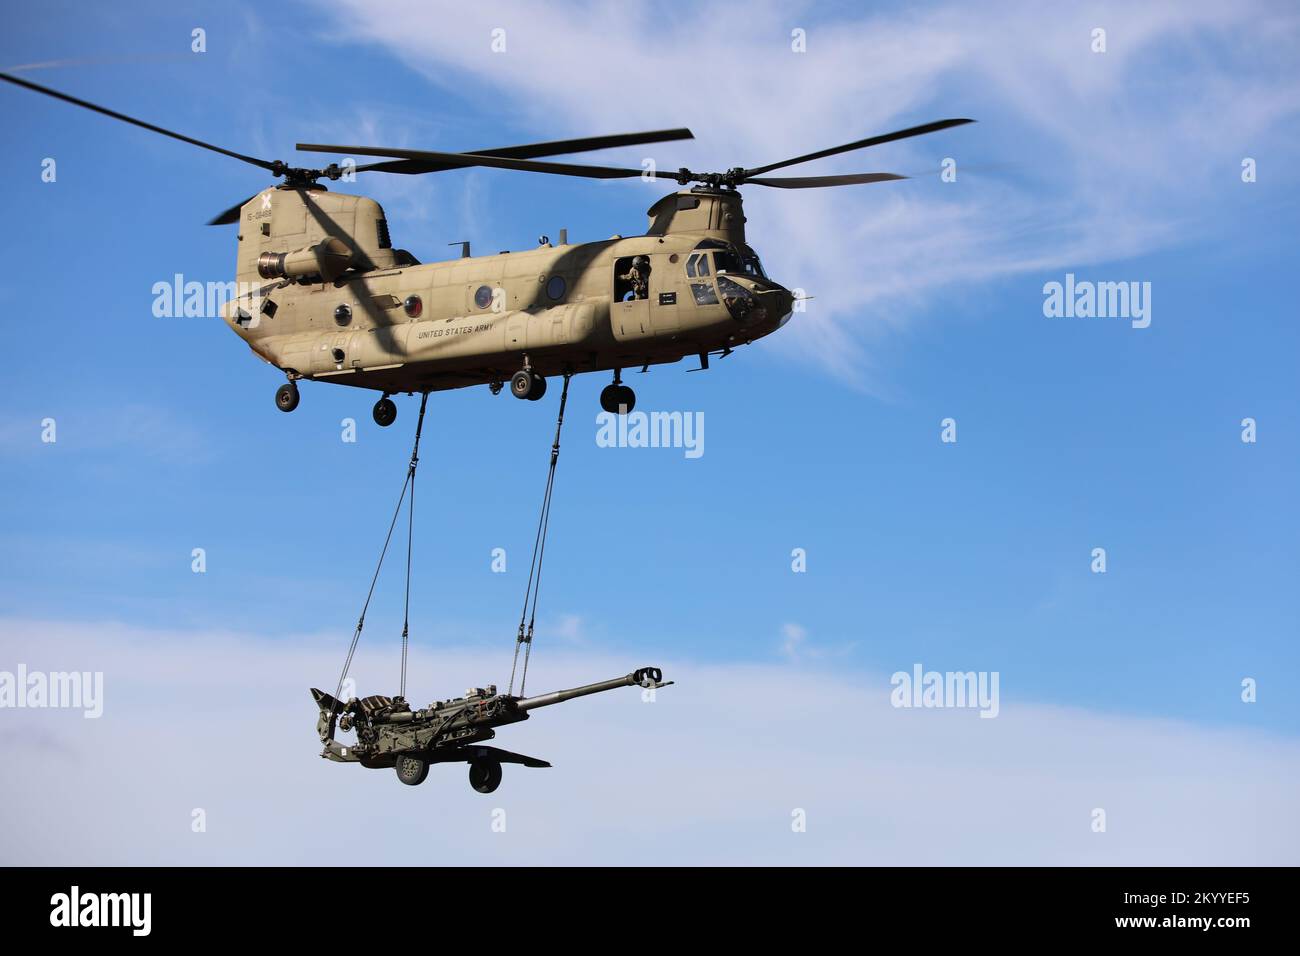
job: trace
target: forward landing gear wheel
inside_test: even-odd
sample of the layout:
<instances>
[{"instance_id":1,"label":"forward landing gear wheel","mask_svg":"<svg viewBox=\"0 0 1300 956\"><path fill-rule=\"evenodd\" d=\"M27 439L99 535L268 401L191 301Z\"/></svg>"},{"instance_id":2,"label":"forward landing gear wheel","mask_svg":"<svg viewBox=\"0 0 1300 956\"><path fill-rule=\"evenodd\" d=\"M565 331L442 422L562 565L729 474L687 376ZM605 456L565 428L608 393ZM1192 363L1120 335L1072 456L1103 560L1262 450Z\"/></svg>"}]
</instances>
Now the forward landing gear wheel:
<instances>
[{"instance_id":1,"label":"forward landing gear wheel","mask_svg":"<svg viewBox=\"0 0 1300 956\"><path fill-rule=\"evenodd\" d=\"M397 408L395 404L391 399L384 397L377 401L373 408L373 417L375 422L382 427L386 427L392 424L395 420L397 416Z\"/></svg>"},{"instance_id":2,"label":"forward landing gear wheel","mask_svg":"<svg viewBox=\"0 0 1300 956\"><path fill-rule=\"evenodd\" d=\"M297 385L291 382L278 387L275 397L277 408L283 412L292 412L298 406L300 397Z\"/></svg>"},{"instance_id":3,"label":"forward landing gear wheel","mask_svg":"<svg viewBox=\"0 0 1300 956\"><path fill-rule=\"evenodd\" d=\"M600 397L600 404L604 411L618 414L632 411L635 406L635 394L632 388L624 384L616 383L607 386L602 391Z\"/></svg>"},{"instance_id":4,"label":"forward landing gear wheel","mask_svg":"<svg viewBox=\"0 0 1300 956\"><path fill-rule=\"evenodd\" d=\"M421 757L409 755L402 755L397 757L395 764L395 768L398 779L404 784L411 786L416 786L424 782L427 776L429 768L428 762Z\"/></svg>"},{"instance_id":5,"label":"forward landing gear wheel","mask_svg":"<svg viewBox=\"0 0 1300 956\"><path fill-rule=\"evenodd\" d=\"M502 767L499 762L492 760L476 760L469 763L469 780L473 789L481 793L492 793L497 789L502 779Z\"/></svg>"},{"instance_id":6,"label":"forward landing gear wheel","mask_svg":"<svg viewBox=\"0 0 1300 956\"><path fill-rule=\"evenodd\" d=\"M515 397L521 399L538 400L544 395L546 388L546 382L545 378L530 371L522 370L515 373L511 379L511 391Z\"/></svg>"}]
</instances>

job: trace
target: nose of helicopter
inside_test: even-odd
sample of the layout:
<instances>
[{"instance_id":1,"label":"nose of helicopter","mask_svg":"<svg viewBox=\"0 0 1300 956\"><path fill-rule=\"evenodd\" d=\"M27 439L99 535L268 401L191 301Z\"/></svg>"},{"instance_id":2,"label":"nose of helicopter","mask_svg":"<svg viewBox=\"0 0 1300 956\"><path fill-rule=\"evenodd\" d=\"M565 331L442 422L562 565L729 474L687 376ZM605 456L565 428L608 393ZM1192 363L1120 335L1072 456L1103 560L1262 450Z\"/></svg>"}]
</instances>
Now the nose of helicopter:
<instances>
[{"instance_id":1,"label":"nose of helicopter","mask_svg":"<svg viewBox=\"0 0 1300 956\"><path fill-rule=\"evenodd\" d=\"M790 291L780 286L764 288L751 285L751 293L754 297L756 308L750 313L751 329L761 335L769 334L783 327L789 320L793 310L794 296Z\"/></svg>"},{"instance_id":2,"label":"nose of helicopter","mask_svg":"<svg viewBox=\"0 0 1300 956\"><path fill-rule=\"evenodd\" d=\"M719 275L718 286L723 298L723 302L733 319L744 325L750 335L760 338L782 327L789 319L793 309L794 297L791 291L770 280L745 276Z\"/></svg>"},{"instance_id":3,"label":"nose of helicopter","mask_svg":"<svg viewBox=\"0 0 1300 956\"><path fill-rule=\"evenodd\" d=\"M792 293L783 287L758 292L758 299L771 321L775 321L775 327L779 328L785 325L790 319L793 309L794 297Z\"/></svg>"}]
</instances>

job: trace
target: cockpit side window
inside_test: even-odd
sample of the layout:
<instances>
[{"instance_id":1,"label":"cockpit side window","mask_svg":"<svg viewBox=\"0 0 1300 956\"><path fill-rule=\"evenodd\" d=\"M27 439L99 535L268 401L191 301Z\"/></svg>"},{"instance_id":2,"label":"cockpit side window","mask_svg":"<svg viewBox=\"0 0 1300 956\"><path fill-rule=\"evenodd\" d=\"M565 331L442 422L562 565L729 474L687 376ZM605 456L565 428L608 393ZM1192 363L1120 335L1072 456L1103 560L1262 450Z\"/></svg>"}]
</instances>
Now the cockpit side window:
<instances>
[{"instance_id":1,"label":"cockpit side window","mask_svg":"<svg viewBox=\"0 0 1300 956\"><path fill-rule=\"evenodd\" d=\"M691 284L692 292L696 305L701 306L714 305L718 304L718 298L712 282L695 282Z\"/></svg>"},{"instance_id":2,"label":"cockpit side window","mask_svg":"<svg viewBox=\"0 0 1300 956\"><path fill-rule=\"evenodd\" d=\"M689 278L704 277L708 277L710 273L709 260L708 253L696 253L689 256L686 265L686 273Z\"/></svg>"},{"instance_id":3,"label":"cockpit side window","mask_svg":"<svg viewBox=\"0 0 1300 956\"><path fill-rule=\"evenodd\" d=\"M766 274L757 255L750 250L742 253L742 264L747 274L761 278L767 279Z\"/></svg>"}]
</instances>

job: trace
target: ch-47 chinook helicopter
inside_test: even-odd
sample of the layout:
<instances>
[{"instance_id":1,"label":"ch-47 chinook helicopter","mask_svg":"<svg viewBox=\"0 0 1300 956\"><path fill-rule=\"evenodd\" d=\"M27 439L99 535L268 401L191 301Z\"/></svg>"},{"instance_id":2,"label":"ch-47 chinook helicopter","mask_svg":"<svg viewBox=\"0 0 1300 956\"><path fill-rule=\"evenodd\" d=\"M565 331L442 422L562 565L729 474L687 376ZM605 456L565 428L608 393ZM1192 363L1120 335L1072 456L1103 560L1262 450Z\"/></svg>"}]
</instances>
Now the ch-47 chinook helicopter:
<instances>
[{"instance_id":1,"label":"ch-47 chinook helicopter","mask_svg":"<svg viewBox=\"0 0 1300 956\"><path fill-rule=\"evenodd\" d=\"M2 80L262 168L284 181L228 209L209 224L238 224L237 295L224 307L224 321L257 355L283 372L289 381L276 391L276 406L288 413L299 405L298 380L334 382L383 392L372 413L383 427L397 419L391 394L435 391L487 384L496 395L508 380L516 398L536 400L545 393L547 376L602 371L614 373L599 399L606 412L631 411L636 397L620 376L624 369L676 362L696 355L705 369L712 354L725 355L784 326L795 302L791 291L767 276L745 235L741 185L797 189L863 184L907 178L889 173L770 178L767 173L797 164L969 123L969 119L944 119L753 168L736 167L720 173L668 172L540 161L538 157L693 138L688 129L674 129L531 144L459 153L345 145L297 144L300 151L381 158L381 162L310 169L248 156L174 132L11 75L0 74ZM320 180L338 180L349 172L428 173L468 167L485 167L599 179L654 177L693 187L664 196L650 207L647 234L579 244L541 242L534 250L471 257L466 243L461 259L421 264L407 251L393 248L384 211L372 198L326 191Z\"/></svg>"}]
</instances>

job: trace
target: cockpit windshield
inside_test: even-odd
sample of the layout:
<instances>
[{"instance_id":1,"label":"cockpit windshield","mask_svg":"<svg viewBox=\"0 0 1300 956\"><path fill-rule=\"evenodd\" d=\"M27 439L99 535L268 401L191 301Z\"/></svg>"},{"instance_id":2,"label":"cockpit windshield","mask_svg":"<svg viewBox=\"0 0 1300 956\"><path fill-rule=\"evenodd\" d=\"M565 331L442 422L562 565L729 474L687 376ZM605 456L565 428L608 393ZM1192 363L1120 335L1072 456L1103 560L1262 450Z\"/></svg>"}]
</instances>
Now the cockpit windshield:
<instances>
[{"instance_id":1,"label":"cockpit windshield","mask_svg":"<svg viewBox=\"0 0 1300 956\"><path fill-rule=\"evenodd\" d=\"M714 251L715 272L719 274L730 273L766 279L766 275L756 254L749 252L738 252L733 249Z\"/></svg>"}]
</instances>

